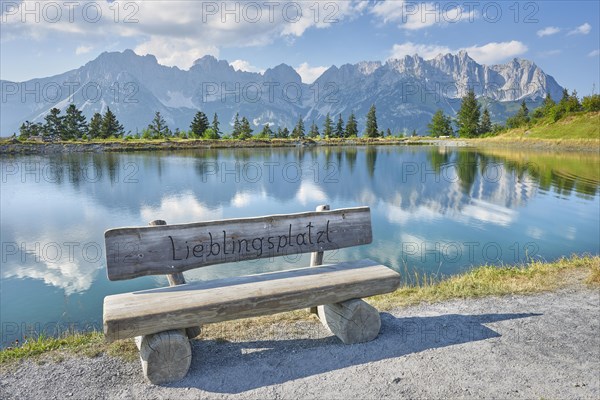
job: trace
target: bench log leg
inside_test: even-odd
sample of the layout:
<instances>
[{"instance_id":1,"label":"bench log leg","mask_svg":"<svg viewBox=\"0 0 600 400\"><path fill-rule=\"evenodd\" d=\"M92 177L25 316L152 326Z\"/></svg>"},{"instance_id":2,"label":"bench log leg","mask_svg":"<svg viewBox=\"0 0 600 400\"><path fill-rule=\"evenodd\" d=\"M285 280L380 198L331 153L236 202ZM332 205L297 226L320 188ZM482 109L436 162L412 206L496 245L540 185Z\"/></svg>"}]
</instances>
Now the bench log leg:
<instances>
[{"instance_id":1,"label":"bench log leg","mask_svg":"<svg viewBox=\"0 0 600 400\"><path fill-rule=\"evenodd\" d=\"M185 377L190 367L192 354L188 337L184 329L177 329L136 337L135 341L140 353L140 358L144 375L147 380L154 384L166 383L180 380Z\"/></svg>"},{"instance_id":2,"label":"bench log leg","mask_svg":"<svg viewBox=\"0 0 600 400\"><path fill-rule=\"evenodd\" d=\"M371 341L376 338L380 330L381 322L378 310L361 299L354 299L338 303L318 306L318 315L322 323L345 344L351 344Z\"/></svg>"},{"instance_id":3,"label":"bench log leg","mask_svg":"<svg viewBox=\"0 0 600 400\"><path fill-rule=\"evenodd\" d=\"M178 273L168 274L166 276L171 287L174 286L181 285L186 283L183 273L179 272ZM190 340L200 335L201 331L201 327L200 326L196 327L190 327L186 328L187 335ZM156 220L149 222L149 226L163 226L167 225L166 221L162 220Z\"/></svg>"}]
</instances>

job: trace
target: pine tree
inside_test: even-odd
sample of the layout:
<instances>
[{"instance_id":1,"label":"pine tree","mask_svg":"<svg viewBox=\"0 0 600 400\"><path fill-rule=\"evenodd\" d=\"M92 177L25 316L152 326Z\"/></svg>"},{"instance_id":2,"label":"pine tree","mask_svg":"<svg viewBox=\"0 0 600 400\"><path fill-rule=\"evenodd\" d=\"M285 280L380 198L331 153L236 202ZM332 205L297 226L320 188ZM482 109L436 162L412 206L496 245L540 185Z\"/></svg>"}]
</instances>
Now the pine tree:
<instances>
[{"instance_id":1,"label":"pine tree","mask_svg":"<svg viewBox=\"0 0 600 400\"><path fill-rule=\"evenodd\" d=\"M486 106L482 114L480 128L480 135L486 134L487 133L492 132L492 124L490 115L488 110Z\"/></svg>"},{"instance_id":2,"label":"pine tree","mask_svg":"<svg viewBox=\"0 0 600 400\"><path fill-rule=\"evenodd\" d=\"M328 138L332 137L333 131L333 124L329 113L327 113L324 124L323 132L324 138Z\"/></svg>"},{"instance_id":3,"label":"pine tree","mask_svg":"<svg viewBox=\"0 0 600 400\"><path fill-rule=\"evenodd\" d=\"M545 98L541 106L544 115L548 115L551 108L553 108L556 104L549 93L547 93Z\"/></svg>"},{"instance_id":4,"label":"pine tree","mask_svg":"<svg viewBox=\"0 0 600 400\"><path fill-rule=\"evenodd\" d=\"M233 128L232 136L235 140L236 139L240 136L241 132L241 124L239 118L239 113L236 113L234 121Z\"/></svg>"},{"instance_id":5,"label":"pine tree","mask_svg":"<svg viewBox=\"0 0 600 400\"><path fill-rule=\"evenodd\" d=\"M214 133L216 134L217 138L220 138L221 133L220 130L219 126L220 124L218 120L218 116L217 113L214 113L213 119L211 127Z\"/></svg>"},{"instance_id":6,"label":"pine tree","mask_svg":"<svg viewBox=\"0 0 600 400\"><path fill-rule=\"evenodd\" d=\"M529 114L529 110L526 104L525 100L523 100L521 104L520 113L524 118L528 118Z\"/></svg>"},{"instance_id":7,"label":"pine tree","mask_svg":"<svg viewBox=\"0 0 600 400\"><path fill-rule=\"evenodd\" d=\"M27 121L21 124L19 131L19 139L22 140L26 140L31 136L31 132L30 128L31 126L31 122Z\"/></svg>"},{"instance_id":8,"label":"pine tree","mask_svg":"<svg viewBox=\"0 0 600 400\"><path fill-rule=\"evenodd\" d=\"M357 121L353 112L352 112L349 117L346 126L345 133L345 137L357 137L358 135L358 128Z\"/></svg>"},{"instance_id":9,"label":"pine tree","mask_svg":"<svg viewBox=\"0 0 600 400\"><path fill-rule=\"evenodd\" d=\"M581 103L583 111L590 112L600 111L600 95L598 94L593 94L589 96L584 96Z\"/></svg>"},{"instance_id":10,"label":"pine tree","mask_svg":"<svg viewBox=\"0 0 600 400\"><path fill-rule=\"evenodd\" d=\"M161 115L159 111L157 111L154 118L147 128L152 138L164 138L170 136L170 131L165 120Z\"/></svg>"},{"instance_id":11,"label":"pine tree","mask_svg":"<svg viewBox=\"0 0 600 400\"><path fill-rule=\"evenodd\" d=\"M391 129L389 127L386 132L387 137L391 137L392 135Z\"/></svg>"},{"instance_id":12,"label":"pine tree","mask_svg":"<svg viewBox=\"0 0 600 400\"><path fill-rule=\"evenodd\" d=\"M86 132L88 128L86 118L82 113L75 105L71 103L66 110L66 114L64 118L64 126L62 138L67 140L72 139L81 138Z\"/></svg>"},{"instance_id":13,"label":"pine tree","mask_svg":"<svg viewBox=\"0 0 600 400\"><path fill-rule=\"evenodd\" d=\"M281 134L280 138L287 139L290 137L290 133L288 128L286 127L284 127L281 133Z\"/></svg>"},{"instance_id":14,"label":"pine tree","mask_svg":"<svg viewBox=\"0 0 600 400\"><path fill-rule=\"evenodd\" d=\"M577 91L573 90L572 94L569 97L566 110L568 113L581 111L582 107L580 102L578 98Z\"/></svg>"},{"instance_id":15,"label":"pine tree","mask_svg":"<svg viewBox=\"0 0 600 400\"><path fill-rule=\"evenodd\" d=\"M190 126L190 132L192 137L199 138L204 136L204 132L210 127L208 119L205 113L199 110L195 115L193 120Z\"/></svg>"},{"instance_id":16,"label":"pine tree","mask_svg":"<svg viewBox=\"0 0 600 400\"><path fill-rule=\"evenodd\" d=\"M243 117L241 123L240 133L237 139L241 140L245 140L252 137L252 133L253 131L251 128L249 121L246 117Z\"/></svg>"},{"instance_id":17,"label":"pine tree","mask_svg":"<svg viewBox=\"0 0 600 400\"><path fill-rule=\"evenodd\" d=\"M438 109L432 118L431 122L427 125L430 135L434 137L443 136L451 136L453 133L451 125L451 121L450 117L445 115L441 109Z\"/></svg>"},{"instance_id":18,"label":"pine tree","mask_svg":"<svg viewBox=\"0 0 600 400\"><path fill-rule=\"evenodd\" d=\"M476 137L479 131L480 107L476 99L475 94L473 89L470 89L467 94L463 97L460 109L457 114L457 119L456 123L458 130L459 137Z\"/></svg>"},{"instance_id":19,"label":"pine tree","mask_svg":"<svg viewBox=\"0 0 600 400\"><path fill-rule=\"evenodd\" d=\"M36 136L40 135L43 131L43 125L40 123L32 123L29 121L25 121L21 126L19 132L19 140L27 140L32 136Z\"/></svg>"},{"instance_id":20,"label":"pine tree","mask_svg":"<svg viewBox=\"0 0 600 400\"><path fill-rule=\"evenodd\" d=\"M378 126L377 122L376 113L376 109L375 105L372 105L367 115L366 127L366 131L365 133L366 137L373 138L375 138L379 136Z\"/></svg>"},{"instance_id":21,"label":"pine tree","mask_svg":"<svg viewBox=\"0 0 600 400\"><path fill-rule=\"evenodd\" d=\"M100 137L105 139L112 137L121 137L124 133L124 129L117 119L114 113L113 113L108 106L107 109L102 119L102 123L100 133Z\"/></svg>"},{"instance_id":22,"label":"pine tree","mask_svg":"<svg viewBox=\"0 0 600 400\"><path fill-rule=\"evenodd\" d=\"M271 128L269 123L268 123L264 125L262 130L257 137L263 139L270 139L276 136Z\"/></svg>"},{"instance_id":23,"label":"pine tree","mask_svg":"<svg viewBox=\"0 0 600 400\"><path fill-rule=\"evenodd\" d=\"M337 138L342 138L346 136L346 133L344 129L344 122L341 114L339 114L338 119L335 130L334 135Z\"/></svg>"},{"instance_id":24,"label":"pine tree","mask_svg":"<svg viewBox=\"0 0 600 400\"><path fill-rule=\"evenodd\" d=\"M305 135L305 131L304 124L302 118L300 118L296 126L293 130L291 136L293 138L304 139Z\"/></svg>"},{"instance_id":25,"label":"pine tree","mask_svg":"<svg viewBox=\"0 0 600 400\"><path fill-rule=\"evenodd\" d=\"M49 114L45 116L45 121L43 133L43 136L49 138L53 140L57 139L62 136L64 128L64 123L63 117L59 115L61 111L57 108L52 108L49 113Z\"/></svg>"},{"instance_id":26,"label":"pine tree","mask_svg":"<svg viewBox=\"0 0 600 400\"><path fill-rule=\"evenodd\" d=\"M101 134L103 119L101 114L96 112L92 117L90 121L90 123L88 127L88 136L92 139L101 137Z\"/></svg>"},{"instance_id":27,"label":"pine tree","mask_svg":"<svg viewBox=\"0 0 600 400\"><path fill-rule=\"evenodd\" d=\"M22 140L27 140L31 135L30 128L29 130L31 123L28 121L25 122L21 124L19 131L19 139Z\"/></svg>"},{"instance_id":28,"label":"pine tree","mask_svg":"<svg viewBox=\"0 0 600 400\"><path fill-rule=\"evenodd\" d=\"M314 121L314 119L309 132L309 137L312 138L316 138L320 137L320 133L318 128Z\"/></svg>"}]
</instances>

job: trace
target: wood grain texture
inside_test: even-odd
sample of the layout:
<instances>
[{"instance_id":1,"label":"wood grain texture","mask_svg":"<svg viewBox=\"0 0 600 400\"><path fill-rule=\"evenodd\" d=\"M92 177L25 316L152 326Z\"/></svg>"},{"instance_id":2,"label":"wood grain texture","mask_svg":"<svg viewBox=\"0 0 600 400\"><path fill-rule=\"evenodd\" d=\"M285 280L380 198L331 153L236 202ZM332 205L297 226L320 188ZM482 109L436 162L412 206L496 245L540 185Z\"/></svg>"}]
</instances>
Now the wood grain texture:
<instances>
[{"instance_id":1,"label":"wood grain texture","mask_svg":"<svg viewBox=\"0 0 600 400\"><path fill-rule=\"evenodd\" d=\"M372 235L370 210L367 206L329 211L267 216L262 217L213 221L189 224L112 229L105 232L108 279L113 280L129 279L145 275L172 274L195 268L222 263L330 250L371 243Z\"/></svg>"},{"instance_id":2,"label":"wood grain texture","mask_svg":"<svg viewBox=\"0 0 600 400\"><path fill-rule=\"evenodd\" d=\"M323 264L324 252L322 251L318 251L320 252L312 252L311 254L310 265L311 267L318 266ZM328 205L320 205L316 207L316 212L328 211L330 210L330 206ZM316 305L315 307L311 307L308 311L313 314L317 314L317 310Z\"/></svg>"},{"instance_id":3,"label":"wood grain texture","mask_svg":"<svg viewBox=\"0 0 600 400\"><path fill-rule=\"evenodd\" d=\"M379 333L381 325L380 315L377 309L360 299L353 299L343 302L318 306L318 315L322 323L345 344L351 344L367 342L375 339Z\"/></svg>"},{"instance_id":4,"label":"wood grain texture","mask_svg":"<svg viewBox=\"0 0 600 400\"><path fill-rule=\"evenodd\" d=\"M183 284L187 283L186 282L185 278L182 272L176 272L178 273L168 274L166 276L170 286L174 286ZM201 327L186 327L186 333L189 339L192 339L198 336L201 332ZM150 226L163 226L167 225L167 222L163 220L154 220L149 223Z\"/></svg>"},{"instance_id":5,"label":"wood grain texture","mask_svg":"<svg viewBox=\"0 0 600 400\"><path fill-rule=\"evenodd\" d=\"M400 283L400 275L389 268L370 260L363 260L329 265L264 274L230 278L108 296L104 299L104 333L108 341L149 334L166 330L288 311L391 292L397 289Z\"/></svg>"},{"instance_id":6,"label":"wood grain texture","mask_svg":"<svg viewBox=\"0 0 600 400\"><path fill-rule=\"evenodd\" d=\"M172 382L183 379L186 375L191 364L191 359L192 355L191 348L188 338L184 330L179 329L177 330L171 330L143 336L138 336L135 341L140 353L140 358L144 377L153 384L158 384Z\"/></svg>"}]
</instances>

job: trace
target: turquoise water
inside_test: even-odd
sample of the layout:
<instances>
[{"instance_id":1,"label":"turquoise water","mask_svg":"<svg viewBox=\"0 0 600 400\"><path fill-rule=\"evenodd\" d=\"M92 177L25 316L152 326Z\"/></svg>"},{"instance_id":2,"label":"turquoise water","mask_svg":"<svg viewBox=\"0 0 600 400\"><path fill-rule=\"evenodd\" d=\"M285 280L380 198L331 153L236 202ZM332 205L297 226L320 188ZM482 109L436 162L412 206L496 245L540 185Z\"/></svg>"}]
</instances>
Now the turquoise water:
<instances>
[{"instance_id":1,"label":"turquoise water","mask_svg":"<svg viewBox=\"0 0 600 400\"><path fill-rule=\"evenodd\" d=\"M416 271L444 275L454 274L484 262L499 265L520 263L530 258L550 260L576 252L600 253L599 158L595 155L463 150L428 147L393 147L203 150L171 152L2 157L1 226L2 256L0 272L0 318L3 346L35 331L53 335L68 329L101 329L103 297L108 294L167 285L163 276L138 278L130 281L110 282L106 279L103 234L106 229L123 226L142 226L155 219L165 219L169 224L314 210L319 204L330 204L332 208L371 206L374 241L369 245L326 253L326 262L369 257L400 271L408 281L408 272ZM308 264L306 256L212 266L185 273L188 281L300 267Z\"/></svg>"}]
</instances>

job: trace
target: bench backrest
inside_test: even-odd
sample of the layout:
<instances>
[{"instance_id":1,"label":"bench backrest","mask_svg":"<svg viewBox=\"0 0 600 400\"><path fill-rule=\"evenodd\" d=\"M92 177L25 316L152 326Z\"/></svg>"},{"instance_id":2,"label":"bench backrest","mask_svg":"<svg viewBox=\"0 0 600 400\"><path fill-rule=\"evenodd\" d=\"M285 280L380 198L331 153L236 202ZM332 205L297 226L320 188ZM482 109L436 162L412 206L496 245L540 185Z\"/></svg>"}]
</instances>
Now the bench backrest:
<instances>
[{"instance_id":1,"label":"bench backrest","mask_svg":"<svg viewBox=\"0 0 600 400\"><path fill-rule=\"evenodd\" d=\"M217 264L305 253L325 251L372 243L372 235L370 211L369 207L359 207L325 211L212 221L187 224L123 228L111 229L105 232L108 279L113 280L122 280L148 275L173 274L196 268Z\"/></svg>"}]
</instances>

